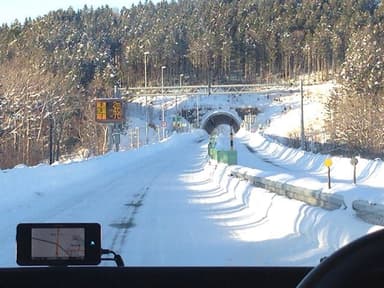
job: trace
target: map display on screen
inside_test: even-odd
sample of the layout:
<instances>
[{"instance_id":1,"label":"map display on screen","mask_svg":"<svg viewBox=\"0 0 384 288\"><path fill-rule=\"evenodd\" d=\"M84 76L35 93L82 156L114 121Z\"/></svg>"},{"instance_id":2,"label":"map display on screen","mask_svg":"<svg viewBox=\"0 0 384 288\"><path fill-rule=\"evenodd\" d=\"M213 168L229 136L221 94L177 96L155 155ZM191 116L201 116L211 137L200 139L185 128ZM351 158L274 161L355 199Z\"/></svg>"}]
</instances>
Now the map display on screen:
<instances>
[{"instance_id":1,"label":"map display on screen","mask_svg":"<svg viewBox=\"0 0 384 288\"><path fill-rule=\"evenodd\" d=\"M32 259L55 259L59 260L72 259L83 259L85 256L85 232L84 228L32 228L31 255Z\"/></svg>"}]
</instances>

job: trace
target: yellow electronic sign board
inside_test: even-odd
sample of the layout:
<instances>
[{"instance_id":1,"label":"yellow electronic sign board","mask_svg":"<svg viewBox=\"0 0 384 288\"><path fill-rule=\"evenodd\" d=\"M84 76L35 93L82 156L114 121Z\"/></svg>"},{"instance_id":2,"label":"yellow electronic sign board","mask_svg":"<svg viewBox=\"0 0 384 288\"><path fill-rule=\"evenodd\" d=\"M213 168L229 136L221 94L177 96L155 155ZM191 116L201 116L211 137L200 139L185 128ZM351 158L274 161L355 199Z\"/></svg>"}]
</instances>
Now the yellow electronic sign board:
<instances>
[{"instance_id":1,"label":"yellow electronic sign board","mask_svg":"<svg viewBox=\"0 0 384 288\"><path fill-rule=\"evenodd\" d=\"M109 123L122 122L124 119L123 103L121 99L96 99L96 121L102 123Z\"/></svg>"}]
</instances>

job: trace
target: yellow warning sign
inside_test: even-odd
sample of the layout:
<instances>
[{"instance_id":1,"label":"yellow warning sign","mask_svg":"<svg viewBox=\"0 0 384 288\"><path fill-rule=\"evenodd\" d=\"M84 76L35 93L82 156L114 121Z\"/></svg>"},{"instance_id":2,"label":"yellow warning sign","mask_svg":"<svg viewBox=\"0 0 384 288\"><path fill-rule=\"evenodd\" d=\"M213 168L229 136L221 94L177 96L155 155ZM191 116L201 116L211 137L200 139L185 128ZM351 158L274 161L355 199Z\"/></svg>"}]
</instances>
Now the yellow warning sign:
<instances>
[{"instance_id":1,"label":"yellow warning sign","mask_svg":"<svg viewBox=\"0 0 384 288\"><path fill-rule=\"evenodd\" d=\"M123 107L123 103L121 99L96 99L96 121L102 123L109 123L122 122L124 119Z\"/></svg>"},{"instance_id":2,"label":"yellow warning sign","mask_svg":"<svg viewBox=\"0 0 384 288\"><path fill-rule=\"evenodd\" d=\"M329 168L330 167L331 167L333 163L331 158L327 158L326 160L325 158L324 165Z\"/></svg>"}]
</instances>

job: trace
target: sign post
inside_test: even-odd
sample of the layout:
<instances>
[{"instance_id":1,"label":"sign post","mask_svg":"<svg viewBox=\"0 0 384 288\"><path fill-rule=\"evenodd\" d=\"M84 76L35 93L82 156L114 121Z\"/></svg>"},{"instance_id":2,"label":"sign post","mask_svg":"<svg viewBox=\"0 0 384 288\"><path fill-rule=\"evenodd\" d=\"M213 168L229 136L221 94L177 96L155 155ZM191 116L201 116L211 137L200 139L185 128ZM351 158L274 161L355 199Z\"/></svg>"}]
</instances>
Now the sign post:
<instances>
[{"instance_id":1,"label":"sign post","mask_svg":"<svg viewBox=\"0 0 384 288\"><path fill-rule=\"evenodd\" d=\"M330 167L331 167L333 163L331 158L327 158L326 160L325 158L324 164L328 169L328 189L331 189L331 184L330 171Z\"/></svg>"},{"instance_id":2,"label":"sign post","mask_svg":"<svg viewBox=\"0 0 384 288\"><path fill-rule=\"evenodd\" d=\"M123 111L123 103L122 99L110 98L98 98L100 99L96 99L96 122L101 123L118 123L123 122L124 118Z\"/></svg>"},{"instance_id":3,"label":"sign post","mask_svg":"<svg viewBox=\"0 0 384 288\"><path fill-rule=\"evenodd\" d=\"M356 184L356 167L358 163L358 159L356 157L352 157L350 162L351 164L352 166L353 164L353 183Z\"/></svg>"},{"instance_id":4,"label":"sign post","mask_svg":"<svg viewBox=\"0 0 384 288\"><path fill-rule=\"evenodd\" d=\"M124 117L123 100L119 98L99 98L95 100L97 105L95 106L96 110L95 117L96 122L106 124L108 125L109 136L108 143L108 149L112 149L112 141L115 145L115 150L118 151L120 142L119 125L124 121Z\"/></svg>"}]
</instances>

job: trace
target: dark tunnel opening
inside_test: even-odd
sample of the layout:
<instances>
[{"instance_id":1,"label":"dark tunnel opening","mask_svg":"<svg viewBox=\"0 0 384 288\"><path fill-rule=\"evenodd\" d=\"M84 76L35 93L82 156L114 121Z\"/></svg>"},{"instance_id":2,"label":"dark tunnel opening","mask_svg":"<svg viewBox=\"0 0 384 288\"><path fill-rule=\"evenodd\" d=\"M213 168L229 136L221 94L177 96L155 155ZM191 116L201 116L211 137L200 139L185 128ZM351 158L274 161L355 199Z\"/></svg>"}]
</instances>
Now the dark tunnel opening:
<instances>
[{"instance_id":1,"label":"dark tunnel opening","mask_svg":"<svg viewBox=\"0 0 384 288\"><path fill-rule=\"evenodd\" d=\"M208 134L212 134L212 133L217 126L225 124L228 125L232 127L234 132L237 133L240 128L240 125L239 120L228 114L220 113L215 113L208 117L202 124L202 129L206 130Z\"/></svg>"}]
</instances>

